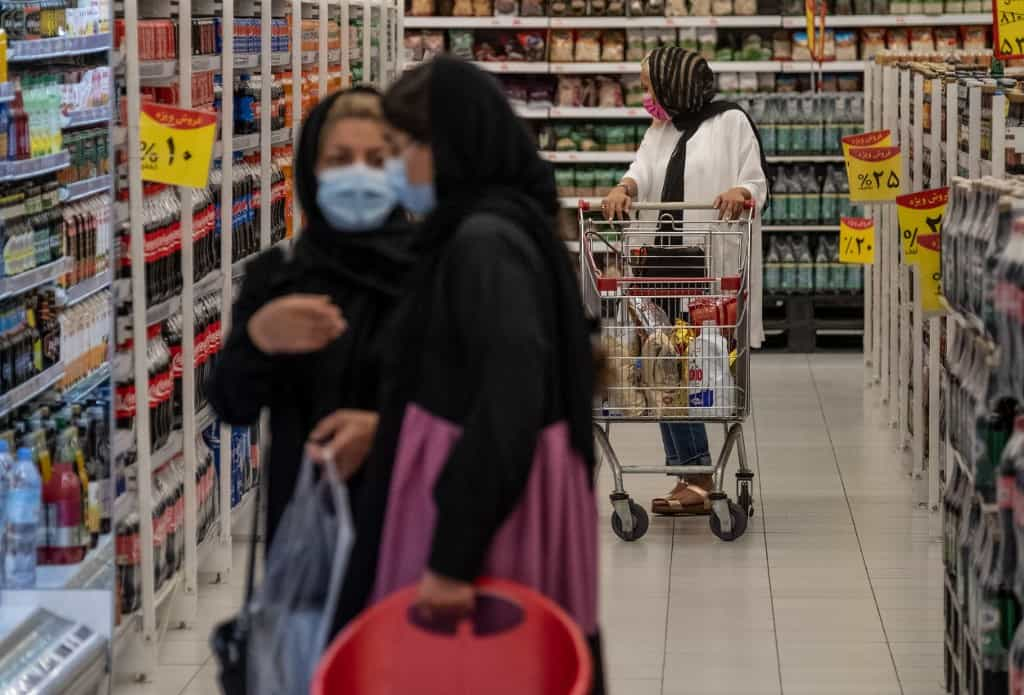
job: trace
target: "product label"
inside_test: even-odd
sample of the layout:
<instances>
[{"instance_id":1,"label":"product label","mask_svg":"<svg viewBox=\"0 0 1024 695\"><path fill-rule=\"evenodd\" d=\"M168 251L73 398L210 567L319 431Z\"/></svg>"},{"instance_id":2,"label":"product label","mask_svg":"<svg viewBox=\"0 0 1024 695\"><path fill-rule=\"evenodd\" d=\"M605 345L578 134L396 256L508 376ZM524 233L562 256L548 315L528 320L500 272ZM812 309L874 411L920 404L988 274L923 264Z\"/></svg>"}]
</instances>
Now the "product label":
<instances>
[{"instance_id":1,"label":"product label","mask_svg":"<svg viewBox=\"0 0 1024 695\"><path fill-rule=\"evenodd\" d=\"M689 394L688 402L690 407L703 407L707 408L714 407L714 389L706 389L704 390L694 391Z\"/></svg>"}]
</instances>

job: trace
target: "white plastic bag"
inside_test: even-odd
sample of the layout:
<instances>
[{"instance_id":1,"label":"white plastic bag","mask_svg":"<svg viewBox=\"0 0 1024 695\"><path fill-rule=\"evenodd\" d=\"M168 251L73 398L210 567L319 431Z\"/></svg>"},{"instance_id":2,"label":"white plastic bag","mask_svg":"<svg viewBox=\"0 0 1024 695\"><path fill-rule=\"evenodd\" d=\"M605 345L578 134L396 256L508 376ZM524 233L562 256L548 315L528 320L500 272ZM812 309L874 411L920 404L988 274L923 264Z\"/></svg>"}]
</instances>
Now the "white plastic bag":
<instances>
[{"instance_id":1,"label":"white plastic bag","mask_svg":"<svg viewBox=\"0 0 1024 695\"><path fill-rule=\"evenodd\" d=\"M325 474L315 481L313 462L306 459L303 465L292 499L283 515L268 554L263 582L252 597L250 618L252 626L248 657L248 695L308 694L314 671L327 645L354 536L347 490L332 466L323 466Z\"/></svg>"}]
</instances>

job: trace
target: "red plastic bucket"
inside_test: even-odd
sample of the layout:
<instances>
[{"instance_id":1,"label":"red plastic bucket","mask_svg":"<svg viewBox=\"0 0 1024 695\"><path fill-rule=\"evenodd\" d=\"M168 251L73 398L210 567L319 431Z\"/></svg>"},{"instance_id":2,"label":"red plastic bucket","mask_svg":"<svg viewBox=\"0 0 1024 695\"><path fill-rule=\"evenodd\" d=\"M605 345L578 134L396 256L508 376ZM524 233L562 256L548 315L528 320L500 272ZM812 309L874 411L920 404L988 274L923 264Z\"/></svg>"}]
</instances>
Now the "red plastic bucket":
<instances>
[{"instance_id":1,"label":"red plastic bucket","mask_svg":"<svg viewBox=\"0 0 1024 695\"><path fill-rule=\"evenodd\" d=\"M589 651L578 627L563 610L547 598L523 586L506 581L485 579L478 583L477 607L473 617L455 625L423 627L414 612L415 586L402 590L364 612L335 639L319 664L312 686L313 695L531 695L588 695L593 675Z\"/></svg>"}]
</instances>

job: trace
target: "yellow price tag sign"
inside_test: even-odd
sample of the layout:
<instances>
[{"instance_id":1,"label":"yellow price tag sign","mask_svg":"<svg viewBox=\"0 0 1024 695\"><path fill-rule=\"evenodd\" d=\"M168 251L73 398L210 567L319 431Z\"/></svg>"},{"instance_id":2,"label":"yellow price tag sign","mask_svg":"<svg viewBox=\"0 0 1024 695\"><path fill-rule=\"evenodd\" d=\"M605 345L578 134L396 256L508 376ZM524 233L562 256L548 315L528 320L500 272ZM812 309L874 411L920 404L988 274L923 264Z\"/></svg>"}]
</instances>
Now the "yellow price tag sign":
<instances>
[{"instance_id":1,"label":"yellow price tag sign","mask_svg":"<svg viewBox=\"0 0 1024 695\"><path fill-rule=\"evenodd\" d=\"M216 131L216 114L153 104L143 104L140 122L140 148L142 179L146 181L198 188L203 188L208 184L209 174Z\"/></svg>"},{"instance_id":2,"label":"yellow price tag sign","mask_svg":"<svg viewBox=\"0 0 1024 695\"><path fill-rule=\"evenodd\" d=\"M844 158L848 156L849 148L882 147L892 147L891 131L887 130L879 130L841 137L841 145Z\"/></svg>"},{"instance_id":3,"label":"yellow price tag sign","mask_svg":"<svg viewBox=\"0 0 1024 695\"><path fill-rule=\"evenodd\" d=\"M949 195L948 188L944 187L900 196L896 198L898 221L903 251L903 263L909 265L916 263L919 255L919 240L922 235L939 235Z\"/></svg>"},{"instance_id":4,"label":"yellow price tag sign","mask_svg":"<svg viewBox=\"0 0 1024 695\"><path fill-rule=\"evenodd\" d=\"M846 162L850 194L850 201L855 202L891 202L902 193L902 160L900 147L873 147L871 148L849 148Z\"/></svg>"},{"instance_id":5,"label":"yellow price tag sign","mask_svg":"<svg viewBox=\"0 0 1024 695\"><path fill-rule=\"evenodd\" d=\"M874 264L875 231L873 218L855 218L843 217L840 221L839 261L843 263L860 264Z\"/></svg>"},{"instance_id":6,"label":"yellow price tag sign","mask_svg":"<svg viewBox=\"0 0 1024 695\"><path fill-rule=\"evenodd\" d=\"M993 48L997 58L1006 59L1024 58L1024 0L1002 0L992 3L993 19Z\"/></svg>"},{"instance_id":7,"label":"yellow price tag sign","mask_svg":"<svg viewBox=\"0 0 1024 695\"><path fill-rule=\"evenodd\" d=\"M944 309L941 300L942 293L941 246L941 234L927 234L918 237L919 257L917 263L919 271L921 294L921 305L923 312L930 314L942 313Z\"/></svg>"}]
</instances>

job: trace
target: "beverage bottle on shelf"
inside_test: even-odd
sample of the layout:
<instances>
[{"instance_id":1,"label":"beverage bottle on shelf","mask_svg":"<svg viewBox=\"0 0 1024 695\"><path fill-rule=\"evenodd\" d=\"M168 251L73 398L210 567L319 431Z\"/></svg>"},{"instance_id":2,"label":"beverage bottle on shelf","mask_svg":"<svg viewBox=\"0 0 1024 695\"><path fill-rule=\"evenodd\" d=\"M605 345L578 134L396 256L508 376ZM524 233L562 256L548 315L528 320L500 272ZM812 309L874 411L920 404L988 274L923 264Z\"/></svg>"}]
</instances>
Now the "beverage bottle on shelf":
<instances>
[{"instance_id":1,"label":"beverage bottle on shelf","mask_svg":"<svg viewBox=\"0 0 1024 695\"><path fill-rule=\"evenodd\" d=\"M152 493L153 497L152 521L153 535L153 558L154 585L156 590L162 587L166 577L167 541L167 501L165 495L162 477L157 475L153 477Z\"/></svg>"},{"instance_id":2,"label":"beverage bottle on shelf","mask_svg":"<svg viewBox=\"0 0 1024 695\"><path fill-rule=\"evenodd\" d=\"M814 155L822 154L824 146L823 101L815 95L804 98L804 106L807 134L807 154Z\"/></svg>"},{"instance_id":3,"label":"beverage bottle on shelf","mask_svg":"<svg viewBox=\"0 0 1024 695\"><path fill-rule=\"evenodd\" d=\"M755 109L754 119L757 124L765 156L771 156L776 154L776 126L775 121L776 117L775 102L772 97L768 96L754 100Z\"/></svg>"},{"instance_id":4,"label":"beverage bottle on shelf","mask_svg":"<svg viewBox=\"0 0 1024 695\"><path fill-rule=\"evenodd\" d=\"M840 213L840 203L838 189L830 169L826 174L822 183L820 197L820 212L819 217L822 224L838 224Z\"/></svg>"},{"instance_id":5,"label":"beverage bottle on shelf","mask_svg":"<svg viewBox=\"0 0 1024 695\"><path fill-rule=\"evenodd\" d=\"M75 470L73 446L66 423L60 419L57 423L58 436L52 473L43 485L43 502L45 507L48 530L47 536L48 546L41 549L41 564L73 564L84 560L86 549L82 536L83 523L82 514L82 489L81 480Z\"/></svg>"},{"instance_id":6,"label":"beverage bottle on shelf","mask_svg":"<svg viewBox=\"0 0 1024 695\"><path fill-rule=\"evenodd\" d=\"M790 224L790 181L787 173L784 167L779 166L776 171L776 175L773 181L773 201L772 206L775 210L773 214L773 222L778 225Z\"/></svg>"},{"instance_id":7,"label":"beverage bottle on shelf","mask_svg":"<svg viewBox=\"0 0 1024 695\"><path fill-rule=\"evenodd\" d=\"M36 579L37 547L42 521L42 483L31 448L21 448L11 469L5 507L6 519L4 529L4 586L8 589L29 589L35 586Z\"/></svg>"},{"instance_id":8,"label":"beverage bottle on shelf","mask_svg":"<svg viewBox=\"0 0 1024 695\"><path fill-rule=\"evenodd\" d=\"M977 495L971 494L966 513L962 518L960 528L957 535L956 589L957 599L962 608L968 608L973 573L972 568L972 544L982 524L982 513L981 500Z\"/></svg>"},{"instance_id":9,"label":"beverage bottle on shelf","mask_svg":"<svg viewBox=\"0 0 1024 695\"><path fill-rule=\"evenodd\" d=\"M831 290L830 276L831 266L831 261L826 241L819 237L814 262L814 292L818 294L825 294Z\"/></svg>"},{"instance_id":10,"label":"beverage bottle on shelf","mask_svg":"<svg viewBox=\"0 0 1024 695\"><path fill-rule=\"evenodd\" d=\"M791 107L792 99L787 96L781 96L776 103L777 109L777 115L775 121L775 149L777 154L781 156L786 156L794 153L793 141L794 139L794 124L792 120Z\"/></svg>"},{"instance_id":11,"label":"beverage bottle on shelf","mask_svg":"<svg viewBox=\"0 0 1024 695\"><path fill-rule=\"evenodd\" d=\"M765 256L764 261L763 290L765 294L774 294L779 291L781 282L780 272L780 267L781 257L779 247L779 237L776 233L769 236L768 250Z\"/></svg>"},{"instance_id":12,"label":"beverage bottle on shelf","mask_svg":"<svg viewBox=\"0 0 1024 695\"><path fill-rule=\"evenodd\" d=\"M981 412L975 419L974 448L973 455L975 478L975 488L986 502L994 502L996 498L996 484L1003 453L1013 431L1013 405L1007 401L1001 401L994 410Z\"/></svg>"},{"instance_id":13,"label":"beverage bottle on shelf","mask_svg":"<svg viewBox=\"0 0 1024 695\"><path fill-rule=\"evenodd\" d=\"M164 323L162 329L164 340L171 356L171 375L173 386L172 408L173 428L182 428L183 410L182 412L183 373L182 331L183 327L181 314L175 314ZM200 329L196 325L196 335Z\"/></svg>"},{"instance_id":14,"label":"beverage bottle on shelf","mask_svg":"<svg viewBox=\"0 0 1024 695\"><path fill-rule=\"evenodd\" d=\"M803 171L802 182L804 193L804 210L805 224L812 225L817 225L822 223L822 201L821 190L813 166L809 166Z\"/></svg>"},{"instance_id":15,"label":"beverage bottle on shelf","mask_svg":"<svg viewBox=\"0 0 1024 695\"><path fill-rule=\"evenodd\" d=\"M781 263L781 277L780 288L783 293L791 293L796 291L798 284L797 280L796 259L795 252L792 239L785 239L780 241Z\"/></svg>"},{"instance_id":16,"label":"beverage bottle on shelf","mask_svg":"<svg viewBox=\"0 0 1024 695\"><path fill-rule=\"evenodd\" d=\"M132 512L118 523L115 552L115 560L117 567L117 578L120 596L120 606L122 614L128 615L138 610L141 602L141 574L140 570L141 550L138 513Z\"/></svg>"},{"instance_id":17,"label":"beverage bottle on shelf","mask_svg":"<svg viewBox=\"0 0 1024 695\"><path fill-rule=\"evenodd\" d=\"M5 564L5 544L4 540L7 516L6 507L9 490L9 478L14 462L10 455L8 443L6 439L0 439L0 588L4 586L3 577L3 568Z\"/></svg>"},{"instance_id":18,"label":"beverage bottle on shelf","mask_svg":"<svg viewBox=\"0 0 1024 695\"><path fill-rule=\"evenodd\" d=\"M800 235L796 237L795 251L797 255L797 285L796 290L800 293L812 293L814 289L814 275L813 258L811 253L809 240L807 235Z\"/></svg>"},{"instance_id":19,"label":"beverage bottle on shelf","mask_svg":"<svg viewBox=\"0 0 1024 695\"><path fill-rule=\"evenodd\" d=\"M805 202L805 193L802 179L796 166L788 174L789 187L788 206L788 223L794 225L800 225L805 224L806 217Z\"/></svg>"}]
</instances>

